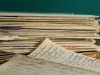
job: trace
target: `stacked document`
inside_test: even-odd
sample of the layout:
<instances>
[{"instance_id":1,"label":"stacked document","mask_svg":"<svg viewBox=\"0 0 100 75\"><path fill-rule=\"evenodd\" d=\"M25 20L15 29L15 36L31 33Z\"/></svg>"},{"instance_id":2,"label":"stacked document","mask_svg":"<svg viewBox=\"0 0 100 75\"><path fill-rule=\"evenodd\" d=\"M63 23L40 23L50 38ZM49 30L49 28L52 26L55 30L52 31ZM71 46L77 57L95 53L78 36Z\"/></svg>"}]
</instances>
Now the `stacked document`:
<instances>
[{"instance_id":1,"label":"stacked document","mask_svg":"<svg viewBox=\"0 0 100 75\"><path fill-rule=\"evenodd\" d=\"M0 48L1 54L0 56L5 57L5 60L14 55L14 53L27 54L35 50L42 42L45 38L48 38L60 46L72 51L85 55L92 57L96 57L99 52L100 47L99 47L95 45L96 41L93 39L100 39L99 34L97 34L99 31L99 20L94 19L99 17L100 16L90 15L83 15L65 14L59 14L35 13L16 13L4 12L0 12ZM7 53L11 54L7 56L6 53ZM6 52L5 54L3 53Z\"/></svg>"},{"instance_id":2,"label":"stacked document","mask_svg":"<svg viewBox=\"0 0 100 75\"><path fill-rule=\"evenodd\" d=\"M23 75L21 74L28 75L56 75L54 74L61 75L100 75L100 60L95 58L90 57L76 53L72 51L68 50L63 47L61 47L53 42L47 38L48 39L45 39L41 45L35 50L28 55L27 56L23 55L17 54L9 61L8 62L1 65L0 66L0 75Z\"/></svg>"}]
</instances>

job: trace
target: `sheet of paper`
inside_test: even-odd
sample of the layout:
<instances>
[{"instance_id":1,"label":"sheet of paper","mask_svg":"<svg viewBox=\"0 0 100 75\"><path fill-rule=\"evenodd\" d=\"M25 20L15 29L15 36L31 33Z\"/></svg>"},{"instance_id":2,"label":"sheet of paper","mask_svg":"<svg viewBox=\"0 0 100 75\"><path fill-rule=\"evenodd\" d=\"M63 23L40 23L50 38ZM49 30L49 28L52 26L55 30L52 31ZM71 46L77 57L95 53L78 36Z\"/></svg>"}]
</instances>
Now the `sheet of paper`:
<instances>
[{"instance_id":1,"label":"sheet of paper","mask_svg":"<svg viewBox=\"0 0 100 75\"><path fill-rule=\"evenodd\" d=\"M36 16L40 17L38 16L45 17L45 16L47 17L51 16L49 17L77 17L75 18L82 17L80 18L84 17L89 18L87 17L92 18L98 17L100 16L92 15L76 15L63 13L58 13L60 14L54 13L25 13L19 12L21 13L16 12L18 13L12 12L0 12L0 16L2 17L3 16L23 16L28 17L26 16L31 17Z\"/></svg>"},{"instance_id":2,"label":"sheet of paper","mask_svg":"<svg viewBox=\"0 0 100 75\"><path fill-rule=\"evenodd\" d=\"M19 38L18 36L10 36L12 37L8 36L0 36L0 40L13 40Z\"/></svg>"},{"instance_id":3,"label":"sheet of paper","mask_svg":"<svg viewBox=\"0 0 100 75\"><path fill-rule=\"evenodd\" d=\"M38 59L34 58L30 58L22 55L15 55L10 61L0 66L0 75L100 75L100 73L91 71L78 68L67 66L68 65L59 64L51 62Z\"/></svg>"},{"instance_id":4,"label":"sheet of paper","mask_svg":"<svg viewBox=\"0 0 100 75\"><path fill-rule=\"evenodd\" d=\"M29 55L27 56L32 57L33 57L46 60L49 61L50 61L63 64L67 65L81 68L94 71L99 72L100 72L100 60L93 58L83 55L70 51L62 47L61 47L53 42L51 41L47 38L48 39L45 39L43 43L35 50Z\"/></svg>"}]
</instances>

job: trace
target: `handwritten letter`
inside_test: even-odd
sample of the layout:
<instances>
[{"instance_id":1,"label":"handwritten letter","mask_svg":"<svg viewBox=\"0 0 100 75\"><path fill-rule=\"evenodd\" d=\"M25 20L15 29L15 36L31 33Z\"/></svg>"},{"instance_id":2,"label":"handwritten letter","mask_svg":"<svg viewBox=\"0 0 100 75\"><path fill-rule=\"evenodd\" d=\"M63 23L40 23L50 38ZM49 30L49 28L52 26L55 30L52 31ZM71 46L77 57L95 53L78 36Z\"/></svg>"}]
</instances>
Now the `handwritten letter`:
<instances>
[{"instance_id":1,"label":"handwritten letter","mask_svg":"<svg viewBox=\"0 0 100 75\"><path fill-rule=\"evenodd\" d=\"M50 61L63 64L71 66L78 67L84 69L90 70L98 72L100 72L100 60L93 58L83 55L70 51L62 47L61 47L53 42L51 41L47 38L48 39L44 40L44 42L35 50L29 55L27 56L32 57L33 57L46 60L49 61Z\"/></svg>"},{"instance_id":2,"label":"handwritten letter","mask_svg":"<svg viewBox=\"0 0 100 75\"><path fill-rule=\"evenodd\" d=\"M51 62L38 59L34 58L30 58L22 55L15 55L10 61L0 66L0 75L100 75L99 73L95 72L82 69L68 66L67 65L59 64Z\"/></svg>"}]
</instances>

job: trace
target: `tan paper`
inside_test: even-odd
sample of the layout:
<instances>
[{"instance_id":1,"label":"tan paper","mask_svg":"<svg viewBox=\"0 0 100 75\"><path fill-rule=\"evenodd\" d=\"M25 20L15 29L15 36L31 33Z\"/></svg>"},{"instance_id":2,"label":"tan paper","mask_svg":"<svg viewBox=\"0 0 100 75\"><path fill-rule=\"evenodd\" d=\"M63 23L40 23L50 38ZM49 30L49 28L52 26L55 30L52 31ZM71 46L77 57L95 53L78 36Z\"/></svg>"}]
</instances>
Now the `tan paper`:
<instances>
[{"instance_id":1,"label":"tan paper","mask_svg":"<svg viewBox=\"0 0 100 75\"><path fill-rule=\"evenodd\" d=\"M47 38L40 46L29 55L27 56L32 57L33 57L46 60L49 61L50 61L63 64L71 66L78 67L84 69L90 70L98 72L100 72L100 60L93 58L83 55L70 51L62 47L61 47L53 42L51 41Z\"/></svg>"},{"instance_id":2,"label":"tan paper","mask_svg":"<svg viewBox=\"0 0 100 75\"><path fill-rule=\"evenodd\" d=\"M100 73L86 70L78 68L72 67L65 65L55 63L46 61L33 58L31 58L21 55L15 55L10 61L0 66L0 75L100 75Z\"/></svg>"}]
</instances>

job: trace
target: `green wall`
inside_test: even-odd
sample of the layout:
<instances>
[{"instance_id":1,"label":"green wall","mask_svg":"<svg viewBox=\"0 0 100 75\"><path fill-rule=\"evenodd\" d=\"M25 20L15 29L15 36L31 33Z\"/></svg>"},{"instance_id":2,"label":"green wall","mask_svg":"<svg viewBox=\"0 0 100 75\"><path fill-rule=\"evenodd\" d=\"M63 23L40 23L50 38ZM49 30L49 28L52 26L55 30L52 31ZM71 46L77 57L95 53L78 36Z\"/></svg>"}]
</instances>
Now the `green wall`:
<instances>
[{"instance_id":1,"label":"green wall","mask_svg":"<svg viewBox=\"0 0 100 75\"><path fill-rule=\"evenodd\" d=\"M100 15L100 0L0 0L0 11L13 11L17 12L15 11L26 12L46 12L61 13L68 13L83 14L87 14Z\"/></svg>"},{"instance_id":2,"label":"green wall","mask_svg":"<svg viewBox=\"0 0 100 75\"><path fill-rule=\"evenodd\" d=\"M0 0L0 11L6 11L21 12L38 12L53 13L67 13L82 14L86 14L95 15L99 15L100 17L100 0ZM97 44L100 44L100 40L97 40Z\"/></svg>"}]
</instances>

